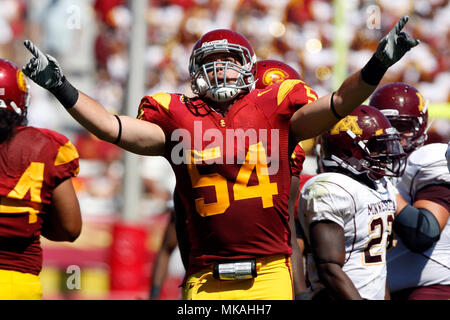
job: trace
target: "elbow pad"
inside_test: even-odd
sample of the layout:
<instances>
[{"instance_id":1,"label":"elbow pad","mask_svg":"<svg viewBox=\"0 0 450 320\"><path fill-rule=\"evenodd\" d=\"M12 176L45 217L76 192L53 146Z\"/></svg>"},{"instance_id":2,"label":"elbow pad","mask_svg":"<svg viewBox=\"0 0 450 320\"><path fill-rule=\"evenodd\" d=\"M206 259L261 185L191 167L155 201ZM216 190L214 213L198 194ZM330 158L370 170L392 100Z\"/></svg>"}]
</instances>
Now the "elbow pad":
<instances>
[{"instance_id":1,"label":"elbow pad","mask_svg":"<svg viewBox=\"0 0 450 320\"><path fill-rule=\"evenodd\" d=\"M416 208L410 205L408 205L401 211L395 219L393 225L395 233L401 238L407 248L413 252L419 253L425 251L440 239L440 226L435 216L428 210L421 208Z\"/></svg>"}]
</instances>

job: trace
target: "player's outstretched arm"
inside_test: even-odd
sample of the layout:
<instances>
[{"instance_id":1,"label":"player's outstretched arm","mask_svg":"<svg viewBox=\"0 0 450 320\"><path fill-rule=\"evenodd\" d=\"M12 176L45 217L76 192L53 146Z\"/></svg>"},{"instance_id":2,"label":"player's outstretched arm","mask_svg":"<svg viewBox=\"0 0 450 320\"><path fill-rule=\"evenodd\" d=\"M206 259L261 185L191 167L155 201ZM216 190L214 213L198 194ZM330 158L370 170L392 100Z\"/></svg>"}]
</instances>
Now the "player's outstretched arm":
<instances>
[{"instance_id":1,"label":"player's outstretched arm","mask_svg":"<svg viewBox=\"0 0 450 320\"><path fill-rule=\"evenodd\" d=\"M32 53L33 57L23 69L23 72L38 85L50 91L68 111L74 119L89 131L99 138L108 142L115 143L126 150L134 153L146 155L162 155L164 150L165 138L164 132L158 125L130 117L126 116L116 116L110 113L99 103L85 94L73 87L63 74L61 68L56 59L49 55L44 55L31 41L26 40L24 44L27 49Z\"/></svg>"},{"instance_id":2,"label":"player's outstretched arm","mask_svg":"<svg viewBox=\"0 0 450 320\"><path fill-rule=\"evenodd\" d=\"M291 120L291 129L294 135L298 140L302 140L314 137L321 134L332 127L336 122L349 114L357 107L365 101L376 88L388 68L398 61L412 48L419 44L418 40L414 39L407 33L401 31L407 22L409 18L404 15L395 26L379 43L376 51L367 64L358 72L348 77L342 84L336 92L322 97L317 100L302 107L294 114Z\"/></svg>"}]
</instances>

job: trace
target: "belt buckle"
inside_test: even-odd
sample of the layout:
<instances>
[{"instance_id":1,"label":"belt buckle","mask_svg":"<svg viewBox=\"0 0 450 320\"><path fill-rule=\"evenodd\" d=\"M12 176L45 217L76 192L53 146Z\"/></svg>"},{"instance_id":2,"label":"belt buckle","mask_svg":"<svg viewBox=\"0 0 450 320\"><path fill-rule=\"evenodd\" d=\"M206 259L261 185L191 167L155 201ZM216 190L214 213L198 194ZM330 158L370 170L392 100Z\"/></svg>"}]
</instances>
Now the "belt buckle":
<instances>
[{"instance_id":1,"label":"belt buckle","mask_svg":"<svg viewBox=\"0 0 450 320\"><path fill-rule=\"evenodd\" d=\"M227 281L234 280L242 280L251 279L257 277L256 266L256 259L255 258L251 259L247 259L235 260L220 262L215 263L213 269L213 276L218 280L223 280Z\"/></svg>"}]
</instances>

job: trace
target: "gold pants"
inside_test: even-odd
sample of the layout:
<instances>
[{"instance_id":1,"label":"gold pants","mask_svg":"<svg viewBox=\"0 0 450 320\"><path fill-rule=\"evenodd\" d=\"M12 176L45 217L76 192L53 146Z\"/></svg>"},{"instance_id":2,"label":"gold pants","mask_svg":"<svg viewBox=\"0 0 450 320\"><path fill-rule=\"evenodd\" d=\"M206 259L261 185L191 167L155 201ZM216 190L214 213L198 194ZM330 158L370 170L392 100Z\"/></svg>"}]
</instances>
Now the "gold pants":
<instances>
[{"instance_id":1,"label":"gold pants","mask_svg":"<svg viewBox=\"0 0 450 320\"><path fill-rule=\"evenodd\" d=\"M290 258L284 255L276 255L257 259L257 277L252 279L240 280L218 280L214 278L211 269L196 273L190 276L187 280L183 288L183 299L186 300L293 300L293 285Z\"/></svg>"},{"instance_id":2,"label":"gold pants","mask_svg":"<svg viewBox=\"0 0 450 320\"><path fill-rule=\"evenodd\" d=\"M36 275L14 271L6 270L0 270L0 300L38 300L42 299L42 287L40 277Z\"/></svg>"}]
</instances>

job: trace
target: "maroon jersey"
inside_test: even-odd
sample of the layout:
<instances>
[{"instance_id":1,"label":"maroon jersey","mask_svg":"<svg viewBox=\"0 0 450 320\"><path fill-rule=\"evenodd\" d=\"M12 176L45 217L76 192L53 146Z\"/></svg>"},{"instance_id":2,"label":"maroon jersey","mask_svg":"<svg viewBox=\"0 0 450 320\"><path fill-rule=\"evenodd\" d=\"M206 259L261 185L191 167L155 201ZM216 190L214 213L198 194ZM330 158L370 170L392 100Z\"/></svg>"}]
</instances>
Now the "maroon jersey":
<instances>
[{"instance_id":1,"label":"maroon jersey","mask_svg":"<svg viewBox=\"0 0 450 320\"><path fill-rule=\"evenodd\" d=\"M289 129L291 116L301 106L317 99L317 95L300 80L287 80L262 89L254 90L234 103L224 117L198 98L190 99L182 95L162 93L142 98L138 118L157 124L162 128L166 136L165 156L171 164L177 178L177 189L186 211L187 232L191 246L188 275L198 271L216 261L291 253L287 205L290 184L289 151Z\"/></svg>"},{"instance_id":2,"label":"maroon jersey","mask_svg":"<svg viewBox=\"0 0 450 320\"><path fill-rule=\"evenodd\" d=\"M77 175L79 168L77 151L67 138L53 131L31 127L18 127L17 132L11 139L0 144L0 269L12 270L39 275L42 265L42 255L39 238L44 215L48 209L48 205L51 203L53 190L63 181L68 178Z\"/></svg>"},{"instance_id":3,"label":"maroon jersey","mask_svg":"<svg viewBox=\"0 0 450 320\"><path fill-rule=\"evenodd\" d=\"M291 172L292 176L294 176L298 177L302 171L303 169L303 164L305 160L306 156L305 152L301 144L301 142L299 142L295 147L290 159L291 168Z\"/></svg>"}]
</instances>

